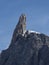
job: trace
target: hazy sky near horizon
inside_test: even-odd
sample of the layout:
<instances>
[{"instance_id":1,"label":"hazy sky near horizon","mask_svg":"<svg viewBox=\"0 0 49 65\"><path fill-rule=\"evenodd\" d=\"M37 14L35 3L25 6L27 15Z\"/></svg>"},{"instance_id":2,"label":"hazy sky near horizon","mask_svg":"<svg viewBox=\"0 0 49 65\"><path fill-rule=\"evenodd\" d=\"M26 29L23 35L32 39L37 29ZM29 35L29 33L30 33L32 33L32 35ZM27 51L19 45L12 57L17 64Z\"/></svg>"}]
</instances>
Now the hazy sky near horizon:
<instances>
[{"instance_id":1,"label":"hazy sky near horizon","mask_svg":"<svg viewBox=\"0 0 49 65\"><path fill-rule=\"evenodd\" d=\"M27 28L28 30L32 30L37 31L43 33L47 35L49 35L49 0L0 0L0 51L7 48L9 45L12 37L13 31L19 19L19 16L23 13L25 13L27 18Z\"/></svg>"}]
</instances>

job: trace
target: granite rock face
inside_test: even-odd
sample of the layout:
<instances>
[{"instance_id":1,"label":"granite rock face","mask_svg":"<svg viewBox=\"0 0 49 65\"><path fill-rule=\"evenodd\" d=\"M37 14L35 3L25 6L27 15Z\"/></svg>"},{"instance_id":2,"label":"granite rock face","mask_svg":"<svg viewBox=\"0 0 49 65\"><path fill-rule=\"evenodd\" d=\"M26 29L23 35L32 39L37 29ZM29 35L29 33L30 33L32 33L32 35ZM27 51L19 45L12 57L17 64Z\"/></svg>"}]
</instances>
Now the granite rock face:
<instances>
[{"instance_id":1,"label":"granite rock face","mask_svg":"<svg viewBox=\"0 0 49 65\"><path fill-rule=\"evenodd\" d=\"M13 34L12 40L11 43L15 43L16 41L16 37L20 34L22 34L23 35L26 30L26 18L25 14L22 14L19 19L18 23L15 28Z\"/></svg>"},{"instance_id":2,"label":"granite rock face","mask_svg":"<svg viewBox=\"0 0 49 65\"><path fill-rule=\"evenodd\" d=\"M14 31L12 38L11 43L8 49L2 51L2 53L0 54L0 65L49 65L49 37L44 34L41 33L33 32L33 31L32 32L31 31L29 32L29 30L24 33L25 30L26 30L26 17L24 17L24 15L22 15L22 18L23 20L21 20L21 15L19 21ZM19 22L21 21L21 22L23 22L22 27L21 26ZM20 31L19 26L20 26L22 31ZM23 26L24 23L25 23L25 25ZM18 31L19 30L19 32ZM23 28L24 27L24 28Z\"/></svg>"}]
</instances>

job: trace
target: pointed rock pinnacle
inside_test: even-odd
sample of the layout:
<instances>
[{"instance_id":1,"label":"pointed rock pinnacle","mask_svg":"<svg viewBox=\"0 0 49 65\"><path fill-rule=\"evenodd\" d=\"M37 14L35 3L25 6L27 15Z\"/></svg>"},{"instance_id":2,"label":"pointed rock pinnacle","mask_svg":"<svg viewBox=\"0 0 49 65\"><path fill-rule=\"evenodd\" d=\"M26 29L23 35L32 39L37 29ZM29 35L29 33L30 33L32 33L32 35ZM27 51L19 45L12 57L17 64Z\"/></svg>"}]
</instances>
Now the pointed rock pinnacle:
<instances>
[{"instance_id":1,"label":"pointed rock pinnacle","mask_svg":"<svg viewBox=\"0 0 49 65\"><path fill-rule=\"evenodd\" d=\"M26 18L25 14L22 14L19 19L18 23L15 28L12 39L13 44L15 42L17 35L21 34L22 36L26 30Z\"/></svg>"}]
</instances>

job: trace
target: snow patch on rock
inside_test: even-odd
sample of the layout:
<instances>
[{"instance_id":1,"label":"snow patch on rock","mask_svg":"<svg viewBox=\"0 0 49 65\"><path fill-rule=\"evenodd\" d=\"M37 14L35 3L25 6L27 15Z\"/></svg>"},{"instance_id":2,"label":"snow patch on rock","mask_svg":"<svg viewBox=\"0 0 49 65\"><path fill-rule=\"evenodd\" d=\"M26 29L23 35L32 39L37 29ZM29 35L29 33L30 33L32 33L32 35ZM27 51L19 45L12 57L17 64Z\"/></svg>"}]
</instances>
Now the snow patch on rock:
<instances>
[{"instance_id":1,"label":"snow patch on rock","mask_svg":"<svg viewBox=\"0 0 49 65\"><path fill-rule=\"evenodd\" d=\"M40 32L36 32L36 31L29 30L29 32L28 30L29 34L31 33L42 34Z\"/></svg>"},{"instance_id":2,"label":"snow patch on rock","mask_svg":"<svg viewBox=\"0 0 49 65\"><path fill-rule=\"evenodd\" d=\"M26 32L26 29L22 35L23 36L26 34L34 33L37 34L42 34L39 32L34 31L30 30L27 30Z\"/></svg>"}]
</instances>

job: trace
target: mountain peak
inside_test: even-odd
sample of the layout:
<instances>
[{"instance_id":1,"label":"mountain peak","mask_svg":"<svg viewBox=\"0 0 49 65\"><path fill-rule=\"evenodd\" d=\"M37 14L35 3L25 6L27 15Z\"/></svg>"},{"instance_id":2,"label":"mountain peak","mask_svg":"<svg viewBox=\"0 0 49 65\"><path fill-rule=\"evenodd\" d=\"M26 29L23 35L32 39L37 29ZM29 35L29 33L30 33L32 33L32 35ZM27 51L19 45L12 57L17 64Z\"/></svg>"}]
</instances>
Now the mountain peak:
<instances>
[{"instance_id":1,"label":"mountain peak","mask_svg":"<svg viewBox=\"0 0 49 65\"><path fill-rule=\"evenodd\" d=\"M22 14L19 18L19 20L14 30L12 39L12 43L14 43L16 39L16 38L19 34L23 35L26 30L26 18L25 14Z\"/></svg>"},{"instance_id":2,"label":"mountain peak","mask_svg":"<svg viewBox=\"0 0 49 65\"><path fill-rule=\"evenodd\" d=\"M9 47L7 48L9 49L3 50L0 54L0 65L49 65L49 37L44 34L42 34L39 32L28 30L26 30L26 16L25 15L21 15L19 19L18 23L15 28L13 34L11 42Z\"/></svg>"}]
</instances>

